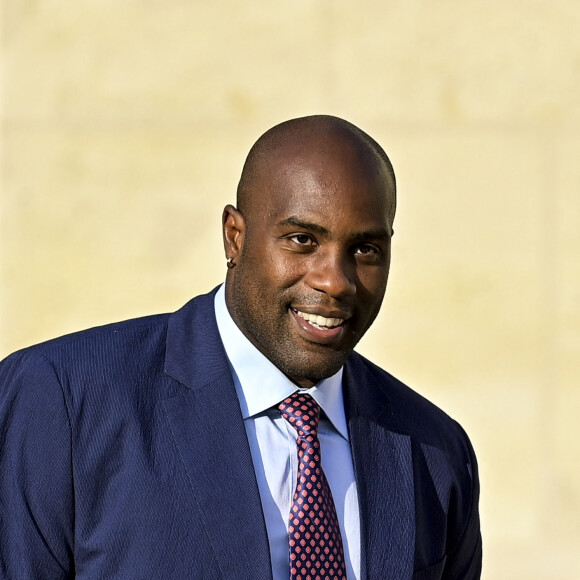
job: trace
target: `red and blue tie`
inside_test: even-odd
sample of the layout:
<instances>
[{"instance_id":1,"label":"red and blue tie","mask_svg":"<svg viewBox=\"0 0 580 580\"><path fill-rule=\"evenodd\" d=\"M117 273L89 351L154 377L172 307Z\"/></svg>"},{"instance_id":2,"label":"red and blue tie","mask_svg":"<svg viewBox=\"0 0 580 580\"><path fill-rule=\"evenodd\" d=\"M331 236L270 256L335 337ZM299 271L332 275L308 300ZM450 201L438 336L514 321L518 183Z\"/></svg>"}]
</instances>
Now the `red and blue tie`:
<instances>
[{"instance_id":1,"label":"red and blue tie","mask_svg":"<svg viewBox=\"0 0 580 580\"><path fill-rule=\"evenodd\" d=\"M330 578L346 578L342 538L331 491L321 465L320 444L318 438L318 425L320 414L320 407L309 394L296 392L277 406L282 415L294 428L297 432L298 469L297 482L289 517L289 544L291 580L322 580Z\"/></svg>"}]
</instances>

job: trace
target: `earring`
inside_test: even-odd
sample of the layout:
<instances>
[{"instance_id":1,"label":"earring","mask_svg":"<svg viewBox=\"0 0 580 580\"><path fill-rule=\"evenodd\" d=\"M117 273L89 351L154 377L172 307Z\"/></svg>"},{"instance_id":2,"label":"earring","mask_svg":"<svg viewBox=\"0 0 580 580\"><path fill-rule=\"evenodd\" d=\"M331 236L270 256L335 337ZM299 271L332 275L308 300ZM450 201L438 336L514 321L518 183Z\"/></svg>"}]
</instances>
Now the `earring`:
<instances>
[{"instance_id":1,"label":"earring","mask_svg":"<svg viewBox=\"0 0 580 580\"><path fill-rule=\"evenodd\" d=\"M231 257L227 259L227 268L230 269L234 268L235 266L235 264L233 262L233 257Z\"/></svg>"}]
</instances>

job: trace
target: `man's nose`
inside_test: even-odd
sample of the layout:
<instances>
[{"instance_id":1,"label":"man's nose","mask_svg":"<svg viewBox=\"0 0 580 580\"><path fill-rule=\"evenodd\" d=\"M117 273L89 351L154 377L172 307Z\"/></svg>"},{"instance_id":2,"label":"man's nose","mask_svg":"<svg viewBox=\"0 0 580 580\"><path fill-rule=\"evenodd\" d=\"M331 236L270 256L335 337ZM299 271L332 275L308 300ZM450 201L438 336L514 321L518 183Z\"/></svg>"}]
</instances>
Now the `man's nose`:
<instances>
[{"instance_id":1,"label":"man's nose","mask_svg":"<svg viewBox=\"0 0 580 580\"><path fill-rule=\"evenodd\" d=\"M319 253L310 265L310 269L306 277L307 284L315 290L326 293L334 298L342 298L352 296L356 293L356 285L355 281L356 275L354 262L351 257L343 255L337 252Z\"/></svg>"}]
</instances>

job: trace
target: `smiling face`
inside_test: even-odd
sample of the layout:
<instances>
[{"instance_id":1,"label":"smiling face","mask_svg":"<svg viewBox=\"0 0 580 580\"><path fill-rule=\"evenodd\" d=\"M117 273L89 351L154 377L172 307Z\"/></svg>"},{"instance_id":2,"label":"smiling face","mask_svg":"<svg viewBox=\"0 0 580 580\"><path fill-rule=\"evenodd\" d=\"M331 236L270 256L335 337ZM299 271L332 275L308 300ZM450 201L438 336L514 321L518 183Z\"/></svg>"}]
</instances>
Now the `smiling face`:
<instances>
[{"instance_id":1,"label":"smiling face","mask_svg":"<svg viewBox=\"0 0 580 580\"><path fill-rule=\"evenodd\" d=\"M297 384L307 388L338 371L377 315L385 292L389 270L394 184L385 164L360 138L331 131L293 137L267 156L253 176L241 212L229 205L224 209L224 240L227 257L233 257L235 266L229 270L226 282L226 301L233 319L247 337L268 359Z\"/></svg>"}]
</instances>

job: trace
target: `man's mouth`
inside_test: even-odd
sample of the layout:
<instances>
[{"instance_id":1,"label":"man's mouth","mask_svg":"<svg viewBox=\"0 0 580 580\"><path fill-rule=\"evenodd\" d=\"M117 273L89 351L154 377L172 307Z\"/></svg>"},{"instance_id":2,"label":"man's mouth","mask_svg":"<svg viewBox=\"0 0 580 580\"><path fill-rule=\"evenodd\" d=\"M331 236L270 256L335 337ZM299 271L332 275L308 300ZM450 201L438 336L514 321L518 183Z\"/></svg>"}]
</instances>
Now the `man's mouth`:
<instances>
[{"instance_id":1,"label":"man's mouth","mask_svg":"<svg viewBox=\"0 0 580 580\"><path fill-rule=\"evenodd\" d=\"M293 309L294 312L300 317L305 320L311 325L321 330L325 330L335 328L342 325L346 319L342 318L329 318L322 316L318 314L308 313Z\"/></svg>"}]
</instances>

